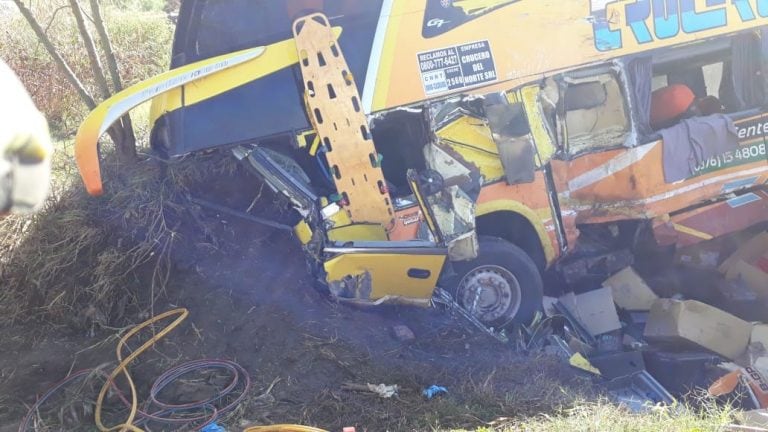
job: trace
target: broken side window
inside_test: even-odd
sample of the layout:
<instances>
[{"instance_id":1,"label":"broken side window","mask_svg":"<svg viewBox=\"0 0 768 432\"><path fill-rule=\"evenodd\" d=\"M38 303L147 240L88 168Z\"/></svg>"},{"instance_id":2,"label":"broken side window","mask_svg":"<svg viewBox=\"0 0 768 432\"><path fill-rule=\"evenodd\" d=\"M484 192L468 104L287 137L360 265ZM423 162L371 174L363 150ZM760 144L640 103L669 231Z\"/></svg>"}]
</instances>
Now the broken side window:
<instances>
[{"instance_id":1,"label":"broken side window","mask_svg":"<svg viewBox=\"0 0 768 432\"><path fill-rule=\"evenodd\" d=\"M630 124L621 85L616 74L612 70L594 74L580 73L562 77L560 84L560 95L558 107L558 128L560 137L571 155L613 148L623 145L630 131Z\"/></svg>"},{"instance_id":2,"label":"broken side window","mask_svg":"<svg viewBox=\"0 0 768 432\"><path fill-rule=\"evenodd\" d=\"M541 83L538 98L539 105L546 129L556 146L558 154L563 152L563 144L565 140L557 126L557 112L560 97L558 84L553 78L549 77Z\"/></svg>"},{"instance_id":3,"label":"broken side window","mask_svg":"<svg viewBox=\"0 0 768 432\"><path fill-rule=\"evenodd\" d=\"M719 113L734 113L759 107L765 101L764 80L761 71L762 66L761 43L758 34L749 33L665 51L654 55L653 81L652 125L656 130L672 126L684 118L699 115L709 115Z\"/></svg>"},{"instance_id":4,"label":"broken side window","mask_svg":"<svg viewBox=\"0 0 768 432\"><path fill-rule=\"evenodd\" d=\"M529 183L534 181L535 163L535 149L532 138L530 126L525 111L524 103L518 102L510 102L504 94L485 95L484 106L487 120L494 140L496 144L508 184Z\"/></svg>"},{"instance_id":5,"label":"broken side window","mask_svg":"<svg viewBox=\"0 0 768 432\"><path fill-rule=\"evenodd\" d=\"M699 50L678 51L655 60L653 68L653 93L651 109L651 126L657 130L669 127L683 119L698 114L707 115L732 111L737 103L735 98L734 89L728 78L730 74L730 52L725 48L702 54ZM693 110L696 105L700 106L698 110ZM672 60L667 59L674 55Z\"/></svg>"},{"instance_id":6,"label":"broken side window","mask_svg":"<svg viewBox=\"0 0 768 432\"><path fill-rule=\"evenodd\" d=\"M429 126L425 114L420 107L398 109L374 116L371 122L371 133L376 148L381 158L380 164L392 198L399 198L411 195L407 174L409 169L414 169L420 172L424 171L427 167L423 151L424 147L430 140Z\"/></svg>"}]
</instances>

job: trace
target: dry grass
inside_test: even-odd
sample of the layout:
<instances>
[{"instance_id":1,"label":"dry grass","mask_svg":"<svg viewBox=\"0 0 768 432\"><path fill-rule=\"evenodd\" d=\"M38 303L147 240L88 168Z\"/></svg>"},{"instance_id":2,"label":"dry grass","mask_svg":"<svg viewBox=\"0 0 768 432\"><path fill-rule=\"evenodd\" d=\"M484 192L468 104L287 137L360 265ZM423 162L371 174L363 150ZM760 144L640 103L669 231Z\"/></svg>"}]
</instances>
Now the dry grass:
<instances>
[{"instance_id":1,"label":"dry grass","mask_svg":"<svg viewBox=\"0 0 768 432\"><path fill-rule=\"evenodd\" d=\"M57 154L56 185L44 209L34 216L13 216L0 220L0 278L4 283L4 289L0 291L0 323L24 322L33 319L41 319L54 325L67 325L80 329L89 329L94 325L115 326L125 321L127 313L133 317L151 314L154 301L163 293L171 271L171 254L175 246L190 247L211 242L210 230L196 214L196 207L188 202L189 187L210 176L226 175L236 163L231 156L217 153L192 159L173 165L162 175L163 165L148 158L130 167L116 165L108 161L103 167L107 193L98 199L87 196L73 169L73 162L64 150Z\"/></svg>"}]
</instances>

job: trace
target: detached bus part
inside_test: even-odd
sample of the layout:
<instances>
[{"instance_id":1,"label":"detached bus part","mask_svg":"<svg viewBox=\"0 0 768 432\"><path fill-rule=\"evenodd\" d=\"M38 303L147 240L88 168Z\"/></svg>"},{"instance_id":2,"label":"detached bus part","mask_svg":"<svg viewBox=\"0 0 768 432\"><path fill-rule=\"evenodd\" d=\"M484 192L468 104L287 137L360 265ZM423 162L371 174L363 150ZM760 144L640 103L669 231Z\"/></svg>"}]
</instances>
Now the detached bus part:
<instances>
[{"instance_id":1,"label":"detached bus part","mask_svg":"<svg viewBox=\"0 0 768 432\"><path fill-rule=\"evenodd\" d=\"M303 220L294 228L315 276L339 301L368 305L394 303L428 305L436 286L447 289L467 312L490 327L529 322L542 305L544 271L559 273L569 284L591 284L631 262L630 250L645 238L660 245L690 245L765 222L768 217L768 190L765 39L768 10L754 0L706 6L687 0L661 2L525 0L189 0L181 6L170 72L123 92L96 109L80 129L75 151L89 193L102 192L96 141L113 120L141 101L152 99L152 147L168 158L214 148L230 148L274 189L289 199Z\"/></svg>"}]
</instances>

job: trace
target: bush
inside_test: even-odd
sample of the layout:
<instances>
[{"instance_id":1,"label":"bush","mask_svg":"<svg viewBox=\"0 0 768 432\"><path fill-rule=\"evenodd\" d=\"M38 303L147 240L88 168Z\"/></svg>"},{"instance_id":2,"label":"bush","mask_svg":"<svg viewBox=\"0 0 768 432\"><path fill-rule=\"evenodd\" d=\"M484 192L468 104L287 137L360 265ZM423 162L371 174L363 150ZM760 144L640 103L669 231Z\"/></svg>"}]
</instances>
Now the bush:
<instances>
[{"instance_id":1,"label":"bush","mask_svg":"<svg viewBox=\"0 0 768 432\"><path fill-rule=\"evenodd\" d=\"M57 67L26 22L17 12L0 14L0 26L6 29L4 43L0 45L0 56L19 76L31 94L35 102L48 119L54 135L61 137L72 136L88 111L64 75ZM105 8L104 13L125 87L165 71L168 67L173 29L165 14L142 12L112 6ZM34 12L63 56L93 96L98 99L99 93L94 83L90 65L72 16L63 5L62 0L37 3ZM160 2L164 6L164 0L141 0L141 3ZM132 8L144 7L133 4Z\"/></svg>"}]
</instances>

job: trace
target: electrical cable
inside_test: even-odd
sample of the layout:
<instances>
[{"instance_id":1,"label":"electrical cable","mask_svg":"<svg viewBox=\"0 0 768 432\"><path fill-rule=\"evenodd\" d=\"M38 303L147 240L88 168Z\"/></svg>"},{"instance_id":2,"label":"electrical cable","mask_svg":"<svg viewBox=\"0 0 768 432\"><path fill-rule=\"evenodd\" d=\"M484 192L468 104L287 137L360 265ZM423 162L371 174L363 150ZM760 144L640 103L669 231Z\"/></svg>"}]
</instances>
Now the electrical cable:
<instances>
[{"instance_id":1,"label":"electrical cable","mask_svg":"<svg viewBox=\"0 0 768 432\"><path fill-rule=\"evenodd\" d=\"M19 432L26 432L35 412L53 395L70 383L77 380L82 377L90 375L93 371L91 370L82 370L69 375L46 391L33 405L26 414L19 426Z\"/></svg>"},{"instance_id":2,"label":"electrical cable","mask_svg":"<svg viewBox=\"0 0 768 432\"><path fill-rule=\"evenodd\" d=\"M234 410L246 397L251 384L249 375L239 364L226 360L194 360L170 369L157 378L151 388L147 406L157 406L163 410L152 414L141 412L142 420L138 423L143 424L153 421L159 423L185 425L196 423L200 424L199 429L211 423L221 416ZM182 377L196 371L209 369L223 369L231 374L231 380L226 387L218 391L208 399L181 404L173 404L159 400L158 396L161 391ZM168 417L169 414L176 414L184 412L195 412L208 408L214 413L210 415L200 415L196 417L188 417L176 418ZM237 398L223 407L217 408L215 404L233 393L237 387L242 387Z\"/></svg>"}]
</instances>

